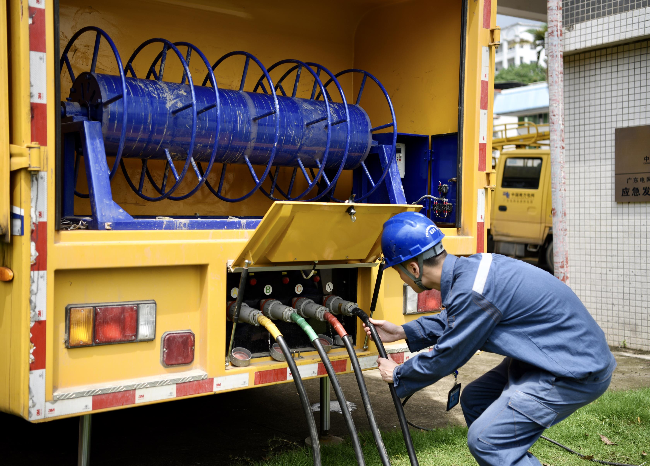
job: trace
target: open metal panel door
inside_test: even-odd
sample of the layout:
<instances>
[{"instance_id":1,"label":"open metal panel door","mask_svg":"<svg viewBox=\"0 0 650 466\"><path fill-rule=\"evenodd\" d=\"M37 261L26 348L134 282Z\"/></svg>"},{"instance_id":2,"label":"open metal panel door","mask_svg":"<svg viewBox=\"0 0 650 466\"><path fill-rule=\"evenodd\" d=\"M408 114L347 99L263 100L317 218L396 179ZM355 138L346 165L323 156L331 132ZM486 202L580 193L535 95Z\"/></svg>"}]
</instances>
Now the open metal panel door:
<instances>
[{"instance_id":1,"label":"open metal panel door","mask_svg":"<svg viewBox=\"0 0 650 466\"><path fill-rule=\"evenodd\" d=\"M383 223L396 214L409 211L419 211L422 206L410 205L313 203L299 202L275 202L264 217L251 238L231 265L232 270L242 267L247 259L252 267L286 266L318 263L358 264L375 262L381 251L380 242ZM356 212L353 220L352 209Z\"/></svg>"}]
</instances>

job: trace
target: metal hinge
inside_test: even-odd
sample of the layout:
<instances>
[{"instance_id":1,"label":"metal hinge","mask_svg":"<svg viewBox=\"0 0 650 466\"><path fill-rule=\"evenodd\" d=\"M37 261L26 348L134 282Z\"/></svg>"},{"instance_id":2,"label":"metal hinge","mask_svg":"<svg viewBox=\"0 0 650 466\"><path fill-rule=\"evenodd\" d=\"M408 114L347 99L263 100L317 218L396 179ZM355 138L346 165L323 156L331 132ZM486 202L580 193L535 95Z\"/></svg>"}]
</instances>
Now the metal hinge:
<instances>
[{"instance_id":1,"label":"metal hinge","mask_svg":"<svg viewBox=\"0 0 650 466\"><path fill-rule=\"evenodd\" d=\"M500 46L500 28L501 27L497 26L495 27L490 29L490 41L488 45L488 46L492 46L496 47Z\"/></svg>"},{"instance_id":2,"label":"metal hinge","mask_svg":"<svg viewBox=\"0 0 650 466\"><path fill-rule=\"evenodd\" d=\"M427 151L429 161L433 161L434 159L434 149L431 149Z\"/></svg>"},{"instance_id":3,"label":"metal hinge","mask_svg":"<svg viewBox=\"0 0 650 466\"><path fill-rule=\"evenodd\" d=\"M25 146L10 145L10 170L13 171L25 168L31 171L41 171L45 170L44 163L46 152L46 148L41 146L37 143L34 142Z\"/></svg>"}]
</instances>

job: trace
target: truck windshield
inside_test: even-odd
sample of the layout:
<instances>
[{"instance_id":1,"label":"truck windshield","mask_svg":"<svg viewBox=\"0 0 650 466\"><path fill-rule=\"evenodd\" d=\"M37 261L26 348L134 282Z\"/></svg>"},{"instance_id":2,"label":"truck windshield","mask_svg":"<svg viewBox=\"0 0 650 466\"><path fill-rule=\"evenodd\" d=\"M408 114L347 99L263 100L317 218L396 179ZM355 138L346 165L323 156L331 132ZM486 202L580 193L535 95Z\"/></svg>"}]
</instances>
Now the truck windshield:
<instances>
[{"instance_id":1,"label":"truck windshield","mask_svg":"<svg viewBox=\"0 0 650 466\"><path fill-rule=\"evenodd\" d=\"M502 188L534 189L538 189L542 165L542 158L533 158L513 157L507 159L505 165L502 180Z\"/></svg>"}]
</instances>

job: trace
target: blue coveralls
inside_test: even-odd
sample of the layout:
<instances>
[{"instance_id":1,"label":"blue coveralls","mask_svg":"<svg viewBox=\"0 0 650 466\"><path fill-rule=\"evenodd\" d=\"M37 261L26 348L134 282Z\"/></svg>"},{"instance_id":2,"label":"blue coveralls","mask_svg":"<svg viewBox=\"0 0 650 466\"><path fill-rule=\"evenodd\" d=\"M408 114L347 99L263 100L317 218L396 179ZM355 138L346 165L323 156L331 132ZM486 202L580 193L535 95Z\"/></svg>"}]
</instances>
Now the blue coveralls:
<instances>
[{"instance_id":1,"label":"blue coveralls","mask_svg":"<svg viewBox=\"0 0 650 466\"><path fill-rule=\"evenodd\" d=\"M468 447L480 465L538 465L542 464L527 451L544 431L603 394L609 385L616 362L609 349L603 332L576 295L563 283L548 273L526 263L495 254L477 254L463 259L448 254L443 265L441 281L441 297L445 309L438 315L422 317L403 326L411 353L435 344L431 351L419 354L394 370L394 383L398 396L404 397L439 380L463 365L480 349L506 356L502 363L467 386L461 395L461 406L469 428Z\"/></svg>"}]
</instances>

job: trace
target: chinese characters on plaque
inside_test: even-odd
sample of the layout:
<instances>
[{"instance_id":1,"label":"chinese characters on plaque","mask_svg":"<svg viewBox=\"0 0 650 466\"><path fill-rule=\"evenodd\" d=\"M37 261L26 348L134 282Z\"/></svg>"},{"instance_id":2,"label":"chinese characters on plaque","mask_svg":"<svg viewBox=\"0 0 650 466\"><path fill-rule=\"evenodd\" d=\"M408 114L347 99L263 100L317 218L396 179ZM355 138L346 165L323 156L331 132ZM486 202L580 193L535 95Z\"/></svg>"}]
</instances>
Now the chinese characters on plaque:
<instances>
[{"instance_id":1,"label":"chinese characters on plaque","mask_svg":"<svg viewBox=\"0 0 650 466\"><path fill-rule=\"evenodd\" d=\"M638 127L619 128L615 129L615 202L650 202L650 126L636 126Z\"/></svg>"}]
</instances>

